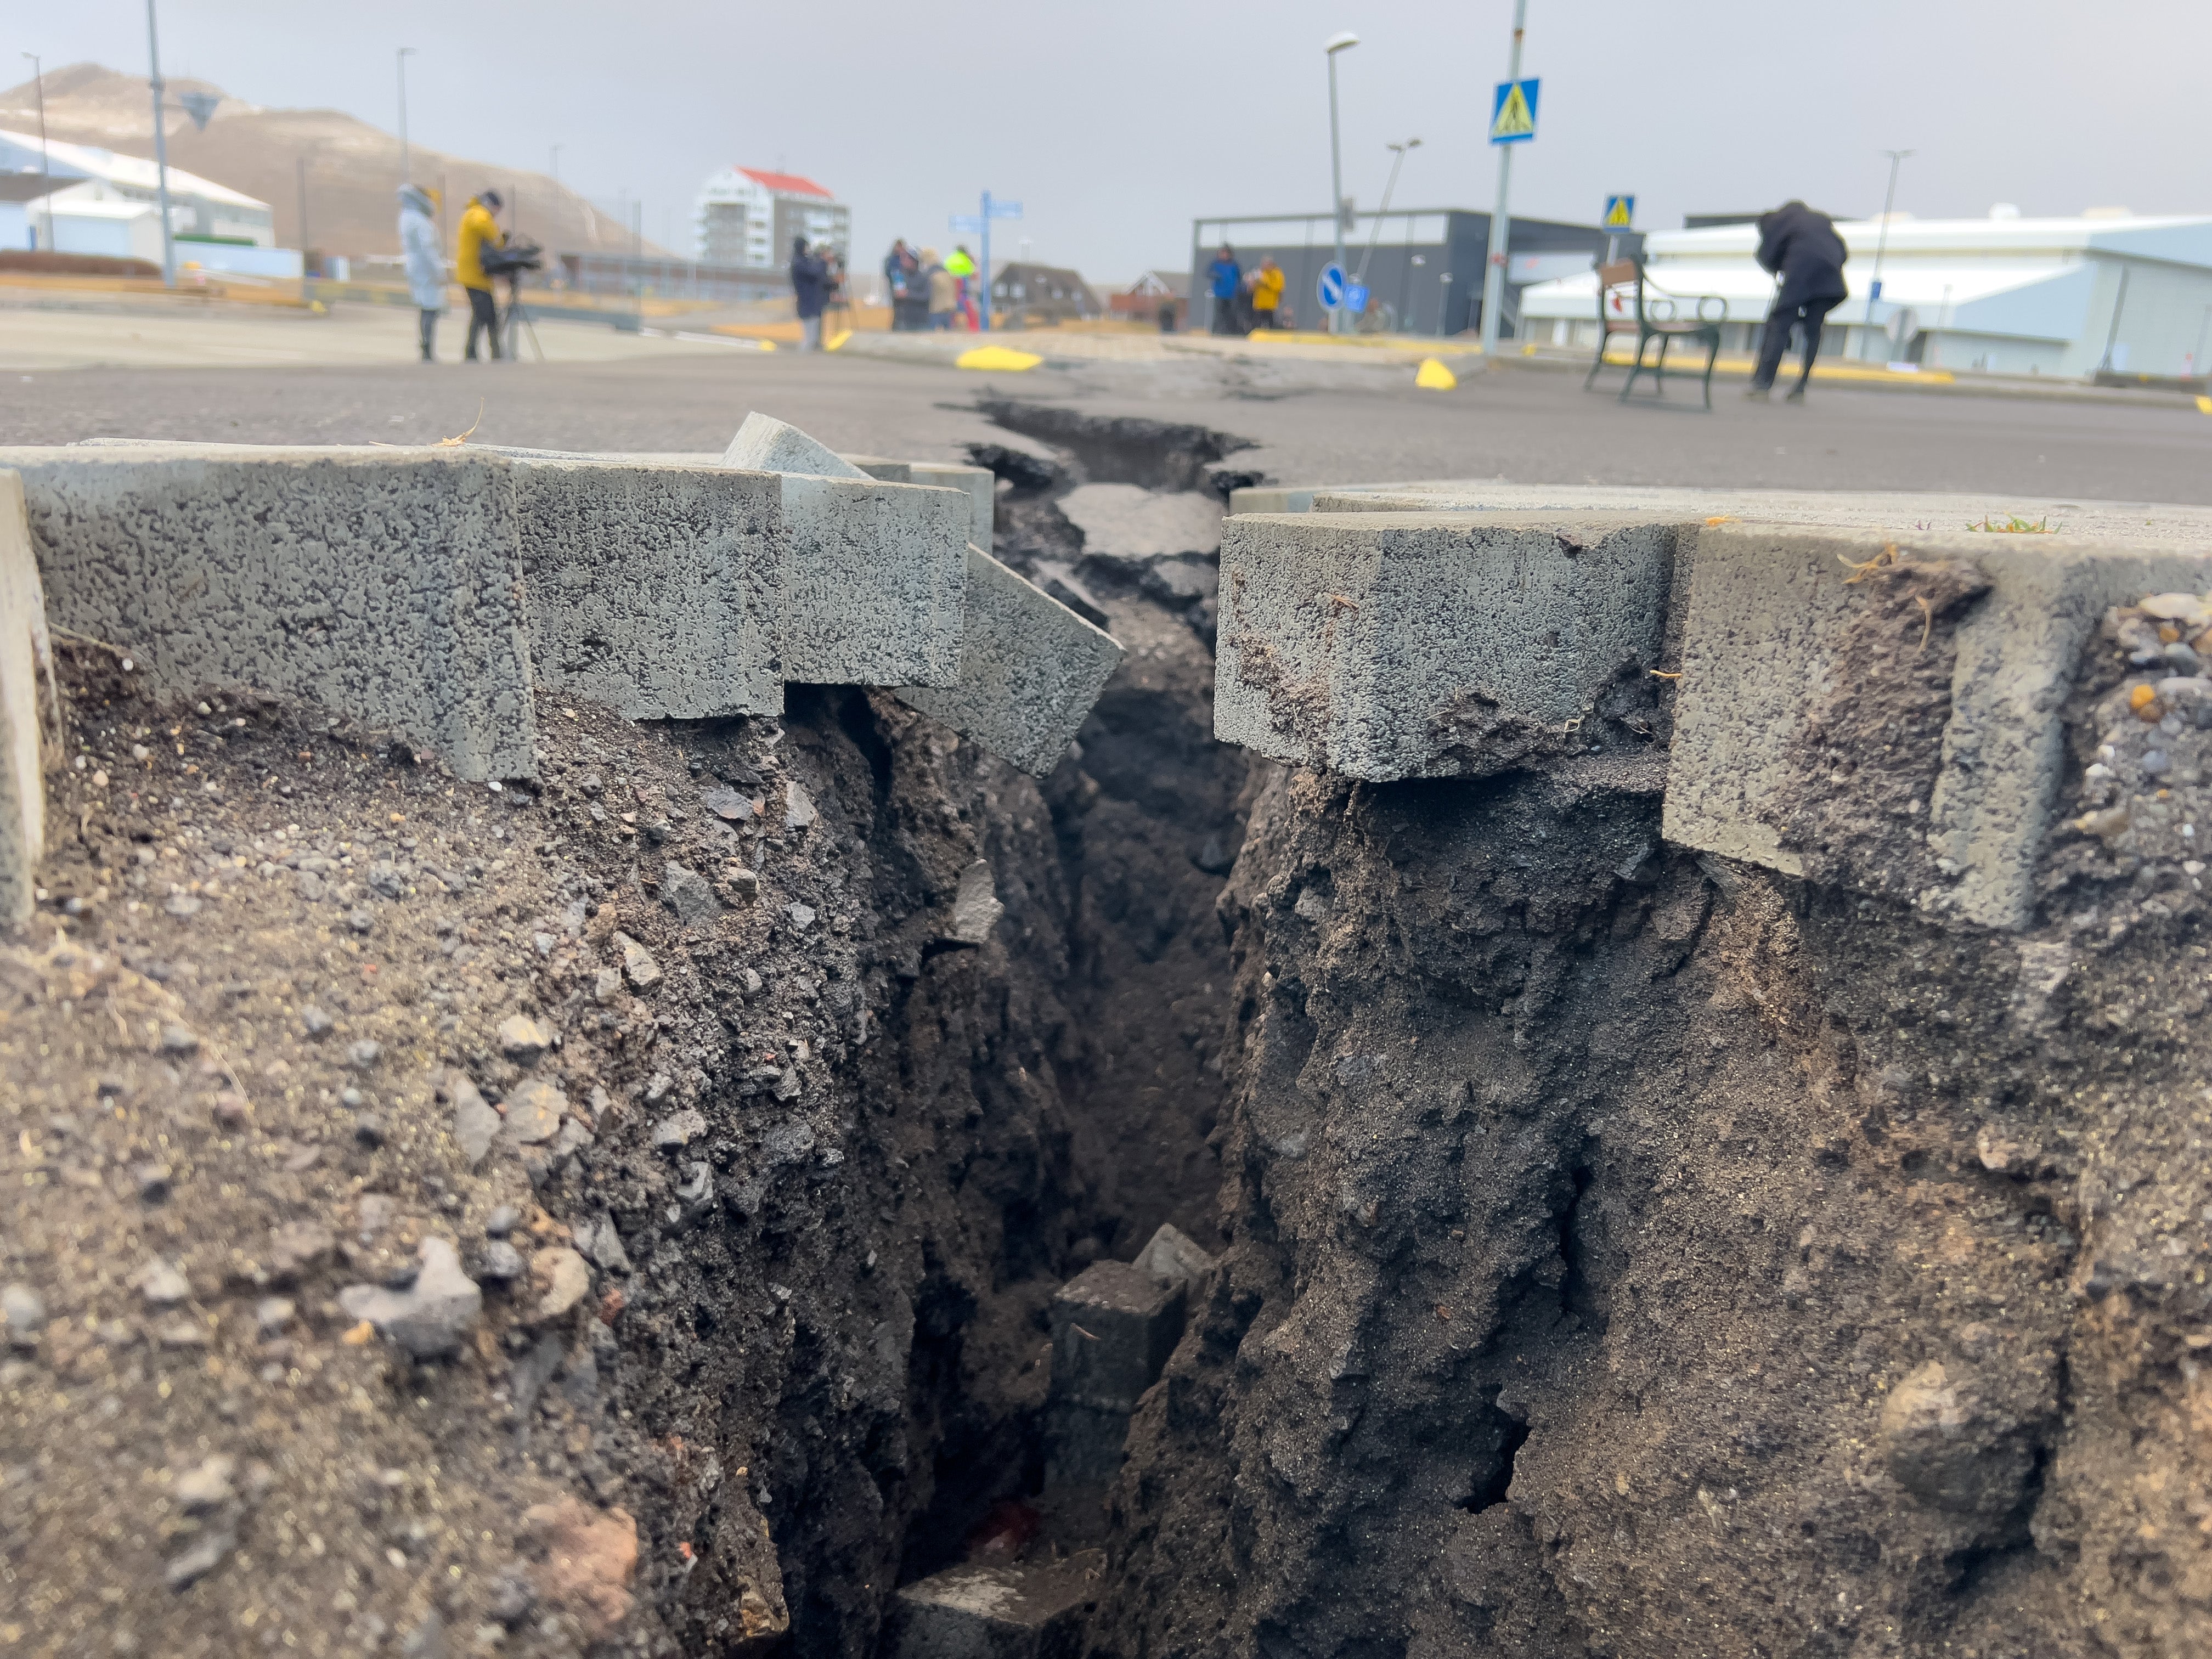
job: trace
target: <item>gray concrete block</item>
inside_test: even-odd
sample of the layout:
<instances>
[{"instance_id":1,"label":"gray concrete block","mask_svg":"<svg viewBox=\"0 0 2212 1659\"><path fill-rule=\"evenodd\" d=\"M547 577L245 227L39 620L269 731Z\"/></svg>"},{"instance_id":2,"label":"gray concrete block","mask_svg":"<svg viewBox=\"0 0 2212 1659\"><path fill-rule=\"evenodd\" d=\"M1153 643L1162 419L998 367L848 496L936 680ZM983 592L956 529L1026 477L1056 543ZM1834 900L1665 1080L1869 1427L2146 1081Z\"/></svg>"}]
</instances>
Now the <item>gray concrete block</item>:
<instances>
[{"instance_id":1,"label":"gray concrete block","mask_svg":"<svg viewBox=\"0 0 2212 1659\"><path fill-rule=\"evenodd\" d=\"M783 679L779 656L784 532L781 481L773 475L724 469L577 459L513 460L534 672L538 685L592 701L630 719L696 718L781 713Z\"/></svg>"},{"instance_id":2,"label":"gray concrete block","mask_svg":"<svg viewBox=\"0 0 2212 1659\"><path fill-rule=\"evenodd\" d=\"M1684 642L1662 826L1669 841L1784 871L1905 897L1927 912L1995 928L2020 928L2033 921L2034 866L2048 833L2065 757L2061 708L2103 611L2160 592L2212 590L2212 553L2148 542L2096 542L2072 536L1822 532L1789 526L1723 523L1696 531L1683 625ZM1954 651L1945 711L1919 736L1886 714L1856 721L1851 710L1900 672L1872 658L1899 637L1916 642L1903 667L1928 649ZM1824 800L1847 795L1863 803L1884 789L1903 796L1904 832L1862 811L1861 846L1821 848L1807 837ZM1899 604L1885 637L1868 633L1893 585L1906 598L1948 569L1974 587L1946 614ZM1866 754L1847 775L1823 758L1863 740ZM1869 561L1880 561L1869 580L1848 580Z\"/></svg>"},{"instance_id":3,"label":"gray concrete block","mask_svg":"<svg viewBox=\"0 0 2212 1659\"><path fill-rule=\"evenodd\" d=\"M749 414L721 457L721 465L736 469L781 473L801 473L830 477L861 478L867 475L795 427L754 410Z\"/></svg>"},{"instance_id":4,"label":"gray concrete block","mask_svg":"<svg viewBox=\"0 0 2212 1659\"><path fill-rule=\"evenodd\" d=\"M955 687L960 683L970 557L968 546L969 502L958 491L787 472L780 480L784 539L781 657L786 682L864 685Z\"/></svg>"},{"instance_id":5,"label":"gray concrete block","mask_svg":"<svg viewBox=\"0 0 2212 1659\"><path fill-rule=\"evenodd\" d=\"M1048 1491L1104 1486L1117 1478L1125 1458L1127 1437L1133 1413L1128 1410L1110 1409L1065 1401L1048 1401L1043 1418L1045 1451L1044 1485Z\"/></svg>"},{"instance_id":6,"label":"gray concrete block","mask_svg":"<svg viewBox=\"0 0 2212 1659\"><path fill-rule=\"evenodd\" d=\"M43 593L28 526L21 479L12 471L0 471L0 927L22 921L33 908L37 869L45 854L44 760L54 678Z\"/></svg>"},{"instance_id":7,"label":"gray concrete block","mask_svg":"<svg viewBox=\"0 0 2212 1659\"><path fill-rule=\"evenodd\" d=\"M1053 1402L1125 1413L1134 1408L1141 1395L1156 1382L1182 1333L1186 1297L1182 1282L1163 1283L1127 1263L1098 1261L1061 1288L1048 1309L1054 1354L1048 1395Z\"/></svg>"},{"instance_id":8,"label":"gray concrete block","mask_svg":"<svg viewBox=\"0 0 2212 1659\"><path fill-rule=\"evenodd\" d=\"M1083 1651L1085 1617L1095 1599L1095 1587L1081 1569L1065 1564L964 1564L899 1589L894 1599L890 1638L884 1650L895 1659L1075 1659Z\"/></svg>"},{"instance_id":9,"label":"gray concrete block","mask_svg":"<svg viewBox=\"0 0 2212 1659\"><path fill-rule=\"evenodd\" d=\"M152 690L181 695L210 687L246 686L320 707L439 754L464 779L528 777L535 773L531 672L514 478L505 463L434 450L200 449L187 446L0 449L0 465L20 471L52 625L132 649Z\"/></svg>"},{"instance_id":10,"label":"gray concrete block","mask_svg":"<svg viewBox=\"0 0 2212 1659\"><path fill-rule=\"evenodd\" d=\"M842 459L878 481L960 489L969 497L971 514L970 543L988 553L994 547L997 477L988 469L970 465L924 461L904 461L866 455L846 455Z\"/></svg>"},{"instance_id":11,"label":"gray concrete block","mask_svg":"<svg viewBox=\"0 0 2212 1659\"><path fill-rule=\"evenodd\" d=\"M1122 647L1107 634L975 547L966 549L966 597L957 678L949 686L907 685L896 691L902 701L1040 778L1057 764L1122 657Z\"/></svg>"},{"instance_id":12,"label":"gray concrete block","mask_svg":"<svg viewBox=\"0 0 2212 1659\"><path fill-rule=\"evenodd\" d=\"M1675 540L1674 527L1656 519L1624 514L1307 514L1229 518L1223 530L1215 734L1275 759L1376 781L1483 770L1483 746L1500 730L1516 726L1556 735L1589 714L1599 693L1617 678L1658 665Z\"/></svg>"}]
</instances>

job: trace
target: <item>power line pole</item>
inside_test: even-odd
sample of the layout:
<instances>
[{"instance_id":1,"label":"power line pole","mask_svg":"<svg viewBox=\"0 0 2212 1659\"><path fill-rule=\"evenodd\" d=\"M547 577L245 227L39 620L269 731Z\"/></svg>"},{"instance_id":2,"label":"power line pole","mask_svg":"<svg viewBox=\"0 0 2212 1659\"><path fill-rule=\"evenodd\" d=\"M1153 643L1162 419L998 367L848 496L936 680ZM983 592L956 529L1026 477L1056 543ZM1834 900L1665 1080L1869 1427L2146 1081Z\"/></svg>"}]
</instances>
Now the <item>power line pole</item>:
<instances>
[{"instance_id":1,"label":"power line pole","mask_svg":"<svg viewBox=\"0 0 2212 1659\"><path fill-rule=\"evenodd\" d=\"M1489 229L1479 341L1486 359L1495 353L1500 333L1510 235L1509 195L1510 165L1515 145L1500 143L1496 197ZM1520 82L1527 0L1516 0L1507 82L1510 88Z\"/></svg>"},{"instance_id":2,"label":"power line pole","mask_svg":"<svg viewBox=\"0 0 2212 1659\"><path fill-rule=\"evenodd\" d=\"M1889 156L1892 162L1881 222L1880 226L1866 315L1866 334L1871 337L1874 325L1874 311L1881 296L1881 271L1890 217L1893 211L1898 177L1902 160L1917 153L1910 149L1879 152Z\"/></svg>"},{"instance_id":3,"label":"power line pole","mask_svg":"<svg viewBox=\"0 0 2212 1659\"><path fill-rule=\"evenodd\" d=\"M149 48L149 78L156 152L158 204L161 220L164 284L175 287L175 264L167 165L164 100L165 88L159 68L155 0L147 0Z\"/></svg>"},{"instance_id":4,"label":"power line pole","mask_svg":"<svg viewBox=\"0 0 2212 1659\"><path fill-rule=\"evenodd\" d=\"M21 54L33 62L39 124L41 162L40 172L42 180L50 181L42 197L46 210L47 226L44 250L53 252L54 229L51 198L52 195L50 163L43 98L42 61L39 55L26 52Z\"/></svg>"},{"instance_id":5,"label":"power line pole","mask_svg":"<svg viewBox=\"0 0 2212 1659\"><path fill-rule=\"evenodd\" d=\"M1324 43L1328 71L1332 170L1332 214L1335 267L1342 281L1345 259L1345 217L1340 169L1336 58L1341 52L1358 45L1358 36L1344 31ZM1328 332L1340 332L1346 309L1340 296L1340 303L1330 310Z\"/></svg>"},{"instance_id":6,"label":"power line pole","mask_svg":"<svg viewBox=\"0 0 2212 1659\"><path fill-rule=\"evenodd\" d=\"M411 183L411 154L408 134L405 58L415 53L417 49L404 47L397 49L397 59L398 106L398 134L402 155L401 172L403 184Z\"/></svg>"}]
</instances>

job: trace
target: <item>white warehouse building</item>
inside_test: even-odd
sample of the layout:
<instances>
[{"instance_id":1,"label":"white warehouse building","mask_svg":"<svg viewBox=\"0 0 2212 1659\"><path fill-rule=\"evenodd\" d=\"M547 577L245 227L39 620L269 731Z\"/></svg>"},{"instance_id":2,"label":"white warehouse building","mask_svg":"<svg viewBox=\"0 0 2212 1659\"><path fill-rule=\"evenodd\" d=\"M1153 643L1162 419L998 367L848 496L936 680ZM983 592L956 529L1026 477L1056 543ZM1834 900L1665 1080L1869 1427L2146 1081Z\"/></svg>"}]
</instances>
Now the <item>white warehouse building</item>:
<instances>
[{"instance_id":1,"label":"white warehouse building","mask_svg":"<svg viewBox=\"0 0 2212 1659\"><path fill-rule=\"evenodd\" d=\"M36 135L0 130L0 173L24 175L44 173L63 182L49 193L0 205L0 245L20 249L37 242L61 252L138 258L158 262L161 257L155 162L101 148L52 141L42 144ZM211 262L225 249L271 249L275 242L270 204L172 166L167 171L171 229L185 260L206 253Z\"/></svg>"},{"instance_id":2,"label":"white warehouse building","mask_svg":"<svg viewBox=\"0 0 2212 1659\"><path fill-rule=\"evenodd\" d=\"M702 188L693 216L699 262L720 267L775 268L788 261L793 238L803 237L811 244L825 241L836 247L841 257L849 257L849 210L822 186L804 176L734 167L712 176Z\"/></svg>"},{"instance_id":3,"label":"white warehouse building","mask_svg":"<svg viewBox=\"0 0 2212 1659\"><path fill-rule=\"evenodd\" d=\"M2104 368L2132 374L2203 375L2212 354L2212 216L2148 216L2113 208L2069 217L2028 218L2002 204L1984 219L1917 221L1902 214L1890 217L1881 257L1881 299L1869 300L1877 242L1884 240L1879 220L1838 222L1850 256L1844 272L1850 296L1829 314L1825 355L1996 373L2087 378ZM1681 300L1677 313L1688 317L1698 295L1724 301L1723 350L1753 350L1777 284L1755 262L1759 230L1750 223L1647 234L1644 241L1649 282ZM1522 290L1520 337L1595 349L1597 277L1589 270Z\"/></svg>"}]
</instances>

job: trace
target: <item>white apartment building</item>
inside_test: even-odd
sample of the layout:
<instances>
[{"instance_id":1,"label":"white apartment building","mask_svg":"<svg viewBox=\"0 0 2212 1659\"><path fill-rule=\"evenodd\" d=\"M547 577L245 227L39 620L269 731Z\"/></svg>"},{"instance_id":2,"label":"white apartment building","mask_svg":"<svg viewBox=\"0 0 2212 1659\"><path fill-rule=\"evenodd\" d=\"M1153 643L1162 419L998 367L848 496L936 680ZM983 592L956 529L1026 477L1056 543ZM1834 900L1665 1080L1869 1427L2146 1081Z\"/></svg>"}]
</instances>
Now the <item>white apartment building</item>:
<instances>
[{"instance_id":1,"label":"white apartment building","mask_svg":"<svg viewBox=\"0 0 2212 1659\"><path fill-rule=\"evenodd\" d=\"M703 264L758 269L778 267L787 262L794 237L832 244L842 256L849 257L849 210L821 185L805 177L784 173L733 167L712 176L702 189L693 216L698 260Z\"/></svg>"}]
</instances>

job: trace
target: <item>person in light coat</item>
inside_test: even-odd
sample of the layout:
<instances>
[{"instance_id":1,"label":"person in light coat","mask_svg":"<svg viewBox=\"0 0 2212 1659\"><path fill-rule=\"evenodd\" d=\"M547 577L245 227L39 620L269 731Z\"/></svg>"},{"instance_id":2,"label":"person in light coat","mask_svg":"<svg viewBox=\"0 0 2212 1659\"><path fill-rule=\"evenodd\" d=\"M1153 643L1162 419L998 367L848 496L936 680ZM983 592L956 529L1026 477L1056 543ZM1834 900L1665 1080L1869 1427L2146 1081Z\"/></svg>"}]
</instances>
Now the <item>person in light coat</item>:
<instances>
[{"instance_id":1,"label":"person in light coat","mask_svg":"<svg viewBox=\"0 0 2212 1659\"><path fill-rule=\"evenodd\" d=\"M399 187L398 232L410 295L418 308L421 361L434 362L434 338L437 322L446 303L447 276L434 217L435 204L428 191L409 183Z\"/></svg>"}]
</instances>

